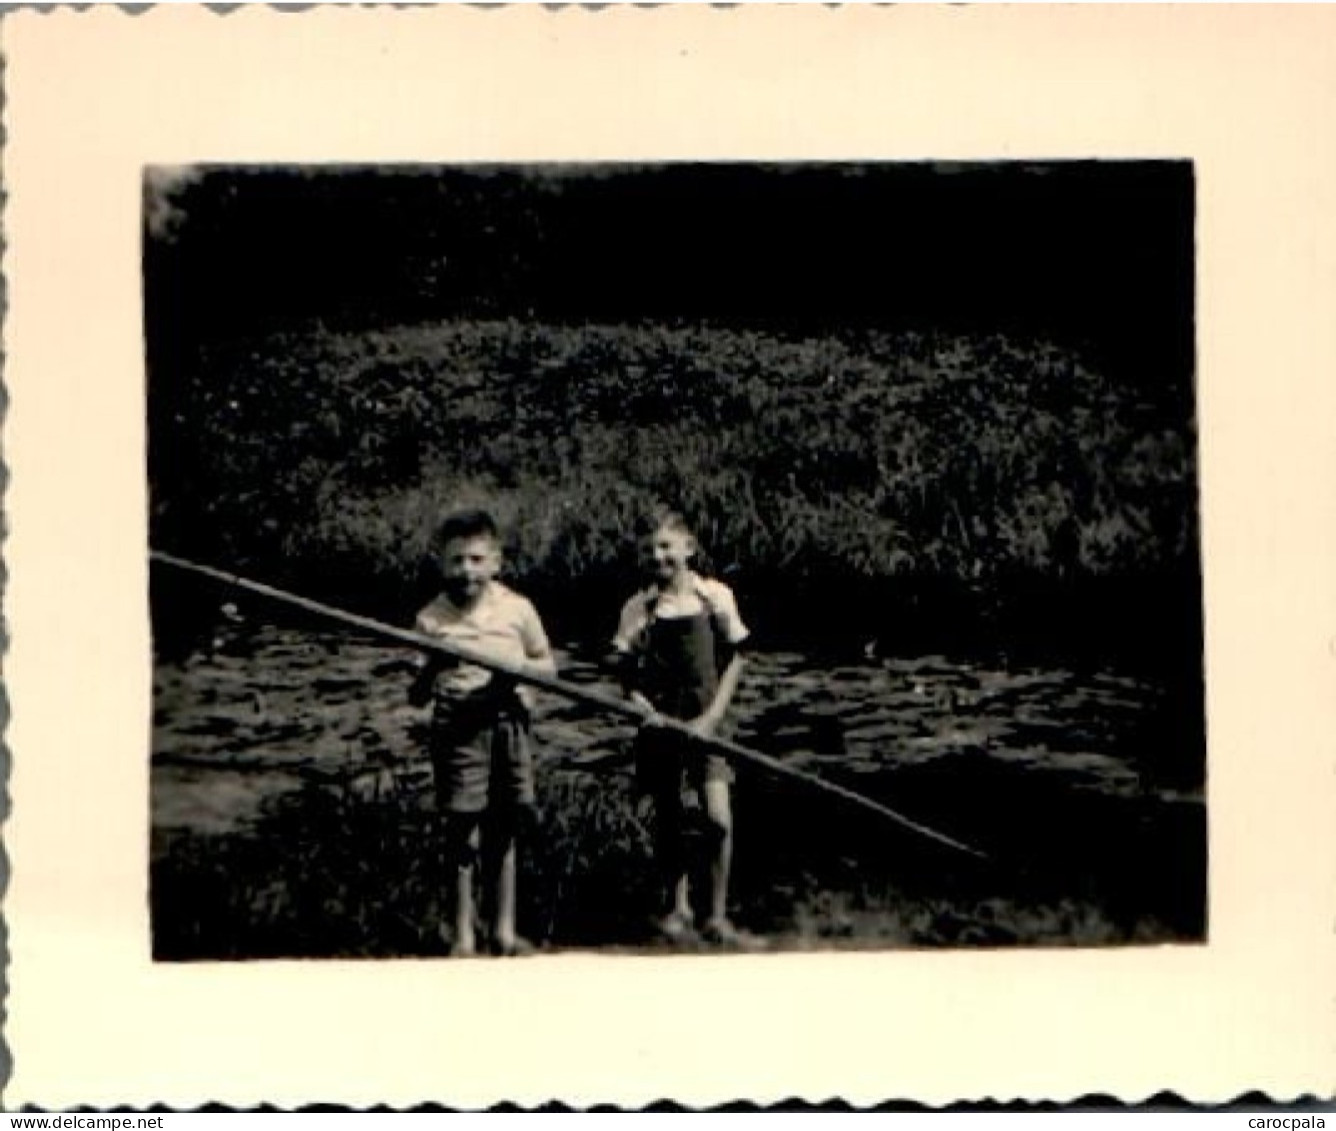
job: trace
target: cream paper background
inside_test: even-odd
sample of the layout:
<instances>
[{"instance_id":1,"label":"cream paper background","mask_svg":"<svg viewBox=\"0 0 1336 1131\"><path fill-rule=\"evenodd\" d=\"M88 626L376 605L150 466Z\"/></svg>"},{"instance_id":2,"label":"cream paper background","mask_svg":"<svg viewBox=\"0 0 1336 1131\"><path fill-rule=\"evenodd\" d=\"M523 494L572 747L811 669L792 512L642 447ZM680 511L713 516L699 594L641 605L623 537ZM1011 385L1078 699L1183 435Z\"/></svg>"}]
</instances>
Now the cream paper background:
<instances>
[{"instance_id":1,"label":"cream paper background","mask_svg":"<svg viewBox=\"0 0 1336 1131\"><path fill-rule=\"evenodd\" d=\"M21 12L4 19L7 323L8 593L13 817L3 829L14 872L4 906L13 958L7 1036L16 1062L6 1104L409 1102L646 1102L664 1096L699 1105L735 1098L1069 1098L1096 1091L1136 1100L1165 1087L1200 1101L1223 1101L1245 1089L1331 1095L1336 1056L1334 749L1336 434L1336 10L1277 7L986 8L330 9L291 14L251 8L223 17L198 9ZM1192 157L1198 173L1200 406L1209 669L1211 940L1206 947L667 959L566 956L492 965L425 961L153 966L146 908L150 675L146 612L144 425L138 262L140 171L144 163L560 159L1047 158Z\"/></svg>"}]
</instances>

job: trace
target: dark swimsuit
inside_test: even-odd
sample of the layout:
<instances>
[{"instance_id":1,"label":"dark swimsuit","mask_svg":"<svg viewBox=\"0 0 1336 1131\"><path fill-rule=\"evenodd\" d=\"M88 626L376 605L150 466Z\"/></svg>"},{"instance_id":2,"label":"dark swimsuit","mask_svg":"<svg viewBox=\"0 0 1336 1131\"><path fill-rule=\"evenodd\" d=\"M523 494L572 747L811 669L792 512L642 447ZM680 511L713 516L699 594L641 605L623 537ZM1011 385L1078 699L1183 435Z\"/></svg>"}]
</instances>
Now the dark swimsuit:
<instances>
[{"instance_id":1,"label":"dark swimsuit","mask_svg":"<svg viewBox=\"0 0 1336 1131\"><path fill-rule=\"evenodd\" d=\"M636 685L660 713L686 722L701 715L713 702L720 678L718 640L713 616L707 607L692 616L660 617L651 602L644 646L638 667ZM694 789L709 780L730 781L733 775L725 758L696 749L679 733L646 727L636 740L637 778L646 792L680 789L683 772Z\"/></svg>"}]
</instances>

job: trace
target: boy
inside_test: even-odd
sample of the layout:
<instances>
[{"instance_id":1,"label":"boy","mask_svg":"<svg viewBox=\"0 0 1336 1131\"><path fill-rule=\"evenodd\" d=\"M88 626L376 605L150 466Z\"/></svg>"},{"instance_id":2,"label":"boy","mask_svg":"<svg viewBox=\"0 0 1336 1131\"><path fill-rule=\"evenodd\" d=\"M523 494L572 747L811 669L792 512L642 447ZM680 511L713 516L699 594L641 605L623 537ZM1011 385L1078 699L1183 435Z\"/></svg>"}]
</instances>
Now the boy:
<instances>
[{"instance_id":1,"label":"boy","mask_svg":"<svg viewBox=\"0 0 1336 1131\"><path fill-rule=\"evenodd\" d=\"M653 582L624 604L614 642L629 698L646 712L647 720L636 741L637 777L654 802L656 854L669 890L669 910L659 923L660 932L671 942L688 942L695 936L695 918L690 900L682 792L683 778L703 802L709 846L709 893L702 934L707 942L748 948L757 941L737 929L727 917L728 884L732 853L731 767L721 755L698 748L684 735L655 724L662 714L683 722L702 737L715 734L725 718L743 669L741 649L749 635L731 590L724 583L700 576L690 567L697 545L683 517L675 512L659 512L641 527L642 552Z\"/></svg>"},{"instance_id":2,"label":"boy","mask_svg":"<svg viewBox=\"0 0 1336 1131\"><path fill-rule=\"evenodd\" d=\"M445 821L444 850L446 865L455 871L453 956L470 956L477 952L473 887L474 861L481 846L483 899L491 913L491 952L506 956L525 953L533 947L517 933L515 919L516 835L521 816L535 801L528 690L477 665L452 661L434 654L428 657L409 694L415 706L433 702L430 745L439 808ZM452 513L440 526L434 543L443 591L417 614L416 631L540 673L555 674L555 665L542 623L532 603L496 580L503 559L495 520L483 510Z\"/></svg>"}]
</instances>

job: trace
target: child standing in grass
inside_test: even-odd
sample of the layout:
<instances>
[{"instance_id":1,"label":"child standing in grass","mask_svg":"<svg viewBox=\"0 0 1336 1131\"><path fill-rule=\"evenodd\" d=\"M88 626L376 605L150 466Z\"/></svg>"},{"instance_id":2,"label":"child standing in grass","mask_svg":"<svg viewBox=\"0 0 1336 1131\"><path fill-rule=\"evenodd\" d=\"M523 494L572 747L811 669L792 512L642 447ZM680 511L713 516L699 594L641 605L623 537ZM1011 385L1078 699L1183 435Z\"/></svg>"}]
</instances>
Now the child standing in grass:
<instances>
[{"instance_id":1,"label":"child standing in grass","mask_svg":"<svg viewBox=\"0 0 1336 1131\"><path fill-rule=\"evenodd\" d=\"M655 852L667 889L668 911L659 922L660 931L672 942L689 942L696 936L696 919L691 902L685 832L684 783L697 794L704 810L709 857L708 899L701 934L706 941L737 947L753 941L730 922L727 913L728 884L733 844L730 786L733 770L721 755L701 748L682 733L661 726L661 715L684 722L699 736L714 736L725 718L743 670L742 647L749 635L732 592L725 583L700 576L691 567L697 544L684 518L674 511L660 511L638 531L650 584L625 603L613 643L629 698L646 712L647 720L636 740L636 768L640 785L653 799L655 814Z\"/></svg>"},{"instance_id":2,"label":"child standing in grass","mask_svg":"<svg viewBox=\"0 0 1336 1131\"><path fill-rule=\"evenodd\" d=\"M454 928L450 953L466 957L478 951L473 884L475 860L481 855L483 900L490 913L489 949L497 955L515 955L533 949L516 931L516 836L521 817L535 802L528 690L479 666L430 655L409 692L415 706L431 702L430 748L439 808L445 823L443 843L447 867L454 870ZM451 514L438 529L434 545L443 591L418 613L416 630L483 655L550 675L556 668L542 623L532 603L497 580L503 559L496 523L484 510Z\"/></svg>"}]
</instances>

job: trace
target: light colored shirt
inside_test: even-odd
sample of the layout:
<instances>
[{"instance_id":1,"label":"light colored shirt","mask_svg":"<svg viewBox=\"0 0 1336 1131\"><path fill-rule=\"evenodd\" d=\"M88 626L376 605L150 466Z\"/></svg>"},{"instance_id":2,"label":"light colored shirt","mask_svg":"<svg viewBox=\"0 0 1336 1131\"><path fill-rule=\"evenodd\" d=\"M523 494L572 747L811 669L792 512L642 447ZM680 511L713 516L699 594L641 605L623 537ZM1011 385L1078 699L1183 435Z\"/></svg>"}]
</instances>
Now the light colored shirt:
<instances>
[{"instance_id":1,"label":"light colored shirt","mask_svg":"<svg viewBox=\"0 0 1336 1131\"><path fill-rule=\"evenodd\" d=\"M528 661L549 672L555 671L548 640L537 611L529 600L497 581L491 581L472 608L462 609L441 593L418 613L415 630L486 657L517 665L524 665ZM463 662L445 668L437 677L435 691L438 696L454 699L465 698L486 688L494 677L489 670L478 665ZM529 701L529 688L520 687L521 697Z\"/></svg>"},{"instance_id":2,"label":"light colored shirt","mask_svg":"<svg viewBox=\"0 0 1336 1131\"><path fill-rule=\"evenodd\" d=\"M683 593L661 591L655 584L633 595L623 607L613 645L621 653L637 651L652 620L693 616L707 610L728 645L738 645L750 635L749 630L742 620L733 591L723 582L691 573L689 588Z\"/></svg>"}]
</instances>

